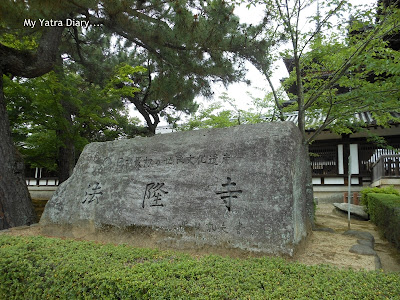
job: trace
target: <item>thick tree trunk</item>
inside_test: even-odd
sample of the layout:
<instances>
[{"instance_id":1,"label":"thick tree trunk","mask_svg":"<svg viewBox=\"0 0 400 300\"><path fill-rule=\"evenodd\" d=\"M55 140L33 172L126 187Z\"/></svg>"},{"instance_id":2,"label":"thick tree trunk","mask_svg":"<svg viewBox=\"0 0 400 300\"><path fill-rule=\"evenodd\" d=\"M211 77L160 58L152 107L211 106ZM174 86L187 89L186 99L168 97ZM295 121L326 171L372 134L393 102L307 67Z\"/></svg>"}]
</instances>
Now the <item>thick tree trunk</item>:
<instances>
[{"instance_id":1,"label":"thick tree trunk","mask_svg":"<svg viewBox=\"0 0 400 300\"><path fill-rule=\"evenodd\" d=\"M36 52L23 51L8 47L0 43L0 229L24 225L29 225L36 222L36 217L28 189L24 177L24 164L22 158L17 152L12 140L10 127L3 90L3 73L10 74L17 76L27 77L31 78L40 76L50 71L53 67L57 57L58 49L64 27L48 27L43 32Z\"/></svg>"},{"instance_id":2,"label":"thick tree trunk","mask_svg":"<svg viewBox=\"0 0 400 300\"><path fill-rule=\"evenodd\" d=\"M68 132L60 131L57 132L58 135L66 137L63 140L63 145L60 146L58 150L58 157L57 161L58 169L58 175L59 183L61 183L68 179L72 173L75 165L75 149L74 142L70 136Z\"/></svg>"},{"instance_id":3,"label":"thick tree trunk","mask_svg":"<svg viewBox=\"0 0 400 300\"><path fill-rule=\"evenodd\" d=\"M19 50L5 46L0 43L0 68L5 75L9 73L16 76L31 78L37 77L51 71L57 58L59 44L60 44L62 33L64 28L56 26L54 27L46 27L42 34L37 51L35 52Z\"/></svg>"},{"instance_id":4,"label":"thick tree trunk","mask_svg":"<svg viewBox=\"0 0 400 300\"><path fill-rule=\"evenodd\" d=\"M75 153L76 155L75 149L73 129L73 123L72 116L74 108L67 100L69 96L66 91L61 89L56 91L56 93L60 93L62 97L60 102L62 109L62 121L59 125L60 129L56 132L62 142L58 149L58 159L57 157L58 175L59 183L63 182L69 178L75 166ZM61 56L57 60L57 65L54 69L54 73L55 72L60 83L65 80L65 76L63 68L63 62Z\"/></svg>"},{"instance_id":5,"label":"thick tree trunk","mask_svg":"<svg viewBox=\"0 0 400 300\"><path fill-rule=\"evenodd\" d=\"M0 230L23 225L29 225L37 221L28 189L25 181L24 166L23 160L16 150L11 137L11 131L8 116L6 110L6 105L3 90L3 75L0 70L0 158Z\"/></svg>"}]
</instances>

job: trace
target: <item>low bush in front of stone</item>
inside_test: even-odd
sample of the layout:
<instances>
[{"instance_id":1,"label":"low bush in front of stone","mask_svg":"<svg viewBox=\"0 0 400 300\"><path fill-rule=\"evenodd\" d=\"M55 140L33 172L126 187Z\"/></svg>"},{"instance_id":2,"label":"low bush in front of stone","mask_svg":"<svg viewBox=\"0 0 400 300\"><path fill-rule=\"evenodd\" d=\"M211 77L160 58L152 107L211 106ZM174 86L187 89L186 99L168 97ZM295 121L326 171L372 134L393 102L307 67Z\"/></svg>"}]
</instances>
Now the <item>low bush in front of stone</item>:
<instances>
[{"instance_id":1,"label":"low bush in front of stone","mask_svg":"<svg viewBox=\"0 0 400 300\"><path fill-rule=\"evenodd\" d=\"M395 195L391 194L386 194L370 193L367 198L368 206L368 212L372 221L382 230L384 234L387 239L395 244L398 249L400 249L400 196Z\"/></svg>"},{"instance_id":2,"label":"low bush in front of stone","mask_svg":"<svg viewBox=\"0 0 400 300\"><path fill-rule=\"evenodd\" d=\"M76 241L39 237L15 237L2 234L0 238L0 299L280 299L377 299L383 298L396 299L400 293L400 275L395 273L370 272L339 269L325 265L309 266L288 262L283 259L267 257L263 258L234 259L211 255L195 257L177 252L135 248L123 245L97 244L92 242Z\"/></svg>"}]
</instances>

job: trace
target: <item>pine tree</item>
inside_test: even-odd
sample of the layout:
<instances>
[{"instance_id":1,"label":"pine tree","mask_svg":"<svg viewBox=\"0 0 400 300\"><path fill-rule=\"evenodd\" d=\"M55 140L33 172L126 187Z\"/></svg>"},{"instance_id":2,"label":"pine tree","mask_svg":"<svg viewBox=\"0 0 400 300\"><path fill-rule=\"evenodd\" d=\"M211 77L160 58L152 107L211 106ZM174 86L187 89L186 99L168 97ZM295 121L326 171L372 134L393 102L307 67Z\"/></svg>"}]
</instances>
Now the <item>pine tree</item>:
<instances>
[{"instance_id":1,"label":"pine tree","mask_svg":"<svg viewBox=\"0 0 400 300\"><path fill-rule=\"evenodd\" d=\"M222 0L204 1L183 0L167 1L140 1L126 0L104 1L93 0L73 1L50 1L46 0L26 1L17 1L5 0L0 3L0 141L0 210L1 222L0 229L15 226L32 223L34 219L33 211L15 148L13 144L3 91L3 73L11 78L15 76L30 78L38 77L52 70L60 56L69 55L72 64L78 62L86 67L85 75L89 81L100 82L104 67L100 53L108 49L96 48L95 40L91 35L104 36L115 35L125 39L132 46L136 61L146 61L147 74L137 79L129 88L133 88L141 81L141 93L127 99L137 105L138 110L143 109L145 115L152 116L153 120L148 123L149 131L153 132L159 115L165 107L172 105L178 109L189 110L194 108L193 97L198 93L209 97L212 93L210 85L215 80L226 84L242 79L245 72L243 62L249 60L260 69L268 70L269 62L265 54L270 44L264 38L265 22L259 26L248 26L241 24L234 14L234 7ZM83 22L89 22L90 28L82 28ZM73 20L73 25L66 24L67 20ZM92 55L100 58L100 60L91 59ZM41 26L52 22L53 26ZM11 38L12 43L7 42L7 38Z\"/></svg>"}]
</instances>

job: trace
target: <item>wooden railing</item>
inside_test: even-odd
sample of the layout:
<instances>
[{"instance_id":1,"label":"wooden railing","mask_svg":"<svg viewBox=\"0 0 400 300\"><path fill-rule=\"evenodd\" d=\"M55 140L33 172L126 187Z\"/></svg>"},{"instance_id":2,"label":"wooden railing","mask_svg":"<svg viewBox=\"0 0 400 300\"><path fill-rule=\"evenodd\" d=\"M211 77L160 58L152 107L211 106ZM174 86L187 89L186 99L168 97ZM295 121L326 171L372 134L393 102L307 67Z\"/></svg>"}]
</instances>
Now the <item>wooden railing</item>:
<instances>
[{"instance_id":1,"label":"wooden railing","mask_svg":"<svg viewBox=\"0 0 400 300\"><path fill-rule=\"evenodd\" d=\"M386 177L400 177L400 155L398 154L396 155L382 155L372 166L372 180L373 182Z\"/></svg>"}]
</instances>

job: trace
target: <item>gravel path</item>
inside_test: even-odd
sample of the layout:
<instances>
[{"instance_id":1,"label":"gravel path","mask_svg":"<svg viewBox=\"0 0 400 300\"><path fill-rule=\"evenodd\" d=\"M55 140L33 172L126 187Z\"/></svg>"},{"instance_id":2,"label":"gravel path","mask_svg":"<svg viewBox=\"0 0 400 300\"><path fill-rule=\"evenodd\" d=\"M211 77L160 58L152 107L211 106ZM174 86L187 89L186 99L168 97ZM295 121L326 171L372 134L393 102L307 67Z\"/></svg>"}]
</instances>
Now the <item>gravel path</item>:
<instances>
[{"instance_id":1,"label":"gravel path","mask_svg":"<svg viewBox=\"0 0 400 300\"><path fill-rule=\"evenodd\" d=\"M375 255L362 255L349 252L350 248L358 243L359 238L342 234L348 230L347 214L339 211L334 208L332 204L326 204L322 203L317 206L316 217L316 227L334 229L334 233L323 231L313 231L306 246L302 250L294 259L300 262L308 265L321 264L327 264L334 265L341 268L348 268L370 270L375 270L377 266ZM375 239L375 244L374 248L380 260L382 269L386 272L400 272L400 252L379 234L376 226L371 221L362 221L351 218L351 229L371 233Z\"/></svg>"}]
</instances>

